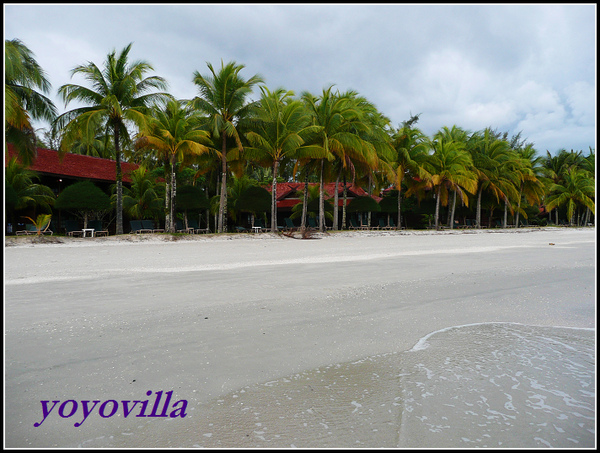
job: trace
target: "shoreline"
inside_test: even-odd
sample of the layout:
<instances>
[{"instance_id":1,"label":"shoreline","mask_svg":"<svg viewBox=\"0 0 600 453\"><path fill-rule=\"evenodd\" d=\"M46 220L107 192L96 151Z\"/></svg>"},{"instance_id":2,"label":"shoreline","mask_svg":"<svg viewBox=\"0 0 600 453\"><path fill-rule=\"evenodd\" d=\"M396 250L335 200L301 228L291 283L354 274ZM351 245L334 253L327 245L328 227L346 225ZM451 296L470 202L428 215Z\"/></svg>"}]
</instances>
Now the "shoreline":
<instances>
[{"instance_id":1,"label":"shoreline","mask_svg":"<svg viewBox=\"0 0 600 453\"><path fill-rule=\"evenodd\" d=\"M157 237L72 238L61 243L29 243L30 237L19 238L19 245L5 246L5 430L7 447L58 447L62 446L191 447L211 431L198 432L198 424L223 396L301 373L413 348L423 336L454 326L493 322L511 322L532 325L595 329L595 228L537 228L525 230L346 232L327 234L320 240L288 240L269 233L203 236L178 241ZM189 400L189 417L148 424L146 419L90 416L79 428L73 428L74 421L51 414L40 428L32 425L42 419L40 401L141 399L149 391L174 391L173 398ZM275 417L275 407L266 405L260 412ZM298 392L290 378L289 390Z\"/></svg>"},{"instance_id":2,"label":"shoreline","mask_svg":"<svg viewBox=\"0 0 600 453\"><path fill-rule=\"evenodd\" d=\"M463 235L531 233L543 231L588 230L595 230L595 227L529 227L517 228L466 229L418 230L369 230L365 231L357 230L329 231L324 233L312 232L309 238L303 239L297 232L291 237L281 233L262 232L258 233L243 233L175 234L161 233L127 234L87 238L83 238L66 236L42 235L5 236L5 247L20 247L60 245L73 246L85 246L118 244L207 242L240 240L253 241L271 239L292 239L301 240L322 239L346 237L379 237L412 236Z\"/></svg>"}]
</instances>

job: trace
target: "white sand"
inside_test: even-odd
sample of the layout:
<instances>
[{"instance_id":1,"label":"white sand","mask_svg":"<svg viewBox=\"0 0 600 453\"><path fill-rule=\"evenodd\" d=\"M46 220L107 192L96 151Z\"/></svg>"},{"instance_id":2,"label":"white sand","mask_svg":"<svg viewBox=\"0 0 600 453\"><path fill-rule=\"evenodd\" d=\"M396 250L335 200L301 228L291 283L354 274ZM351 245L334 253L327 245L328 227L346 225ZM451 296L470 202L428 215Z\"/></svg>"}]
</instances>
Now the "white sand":
<instances>
[{"instance_id":1,"label":"white sand","mask_svg":"<svg viewBox=\"0 0 600 453\"><path fill-rule=\"evenodd\" d=\"M79 239L51 238L62 243L32 243L31 238L5 239L5 311L6 447L138 446L191 447L199 412L218 397L245 386L268 381L315 368L412 348L425 335L451 326L494 321L595 328L595 229L548 229L423 232L361 232L324 235L314 240L298 240L266 234L194 236L172 241L158 235ZM41 400L146 399L147 391L174 390L174 398L188 400L188 417L155 421L146 418L90 416L80 428L72 426L83 417L62 418L52 412L39 428L32 425L42 420ZM150 422L155 436L150 436L144 428Z\"/></svg>"}]
</instances>

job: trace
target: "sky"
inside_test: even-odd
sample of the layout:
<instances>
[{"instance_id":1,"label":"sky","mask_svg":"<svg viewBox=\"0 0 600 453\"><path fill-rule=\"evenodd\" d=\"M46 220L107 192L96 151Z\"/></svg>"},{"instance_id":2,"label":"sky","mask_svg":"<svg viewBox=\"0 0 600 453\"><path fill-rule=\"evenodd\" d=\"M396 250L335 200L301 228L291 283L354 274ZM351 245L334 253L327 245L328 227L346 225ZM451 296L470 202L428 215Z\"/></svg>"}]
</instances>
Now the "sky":
<instances>
[{"instance_id":1,"label":"sky","mask_svg":"<svg viewBox=\"0 0 600 453\"><path fill-rule=\"evenodd\" d=\"M430 137L443 127L459 126L471 132L490 127L511 137L518 133L542 155L563 149L589 152L596 139L596 4L357 4L216 4L4 4L4 39L19 39L31 50L53 86L51 95L60 113L78 106L70 103L67 108L57 95L59 86L69 83L87 85L80 76L71 77L71 69L91 61L101 68L109 53L133 43L129 60L146 60L155 70L147 74L161 76L169 83L168 92L180 99L191 99L199 93L191 78L195 71L209 76L208 62L216 69L232 60L245 66L240 75L247 79L258 73L270 90L282 87L300 96L305 90L317 96L329 85L342 91L353 90L370 100L397 127L414 114L420 114L417 126ZM257 89L251 99L260 97Z\"/></svg>"}]
</instances>

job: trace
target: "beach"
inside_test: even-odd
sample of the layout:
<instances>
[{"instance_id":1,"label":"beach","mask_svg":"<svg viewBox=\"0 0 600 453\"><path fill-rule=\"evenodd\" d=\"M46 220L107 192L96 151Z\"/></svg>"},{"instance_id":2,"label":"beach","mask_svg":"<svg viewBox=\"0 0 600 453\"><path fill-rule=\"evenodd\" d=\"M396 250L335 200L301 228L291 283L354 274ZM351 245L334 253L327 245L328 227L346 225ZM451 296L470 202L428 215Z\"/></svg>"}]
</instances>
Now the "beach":
<instances>
[{"instance_id":1,"label":"beach","mask_svg":"<svg viewBox=\"0 0 600 453\"><path fill-rule=\"evenodd\" d=\"M595 319L596 231L591 228L533 228L529 229L343 232L317 235L305 240L265 233L258 234L171 236L157 234L96 238L5 238L5 447L279 447L463 447L465 440L429 437L408 421L408 407L426 407L420 403L406 404L417 393L405 376L416 376L419 362L403 354L430 342L429 352L456 343L456 350L471 351L472 338L484 339L478 356L493 354L482 348L500 337L507 344L526 335L518 329L536 329L532 336L560 338L567 351L583 346L582 357L589 357L590 340L595 362ZM172 391L166 417L148 416L159 393L163 403ZM578 433L562 437L580 436L579 447L595 440L586 421ZM524 434L521 446L563 445L536 434L528 444ZM82 401L100 402L85 418ZM511 440L511 434L499 431L492 438ZM140 401L132 413L123 401ZM467 332L470 339L455 340L454 333ZM550 335L544 328L573 329ZM586 388L586 398L595 397L595 389ZM148 400L146 414L139 409ZM549 346L538 343L539 351Z\"/></svg>"}]
</instances>

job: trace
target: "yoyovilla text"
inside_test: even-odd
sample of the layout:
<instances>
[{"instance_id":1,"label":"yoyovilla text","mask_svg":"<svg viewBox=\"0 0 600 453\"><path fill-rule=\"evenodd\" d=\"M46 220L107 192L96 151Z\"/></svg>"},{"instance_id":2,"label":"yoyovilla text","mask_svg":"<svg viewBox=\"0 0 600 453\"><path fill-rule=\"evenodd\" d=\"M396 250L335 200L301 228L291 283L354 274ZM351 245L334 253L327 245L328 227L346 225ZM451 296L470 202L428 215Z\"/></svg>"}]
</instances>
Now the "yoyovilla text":
<instances>
[{"instance_id":1,"label":"yoyovilla text","mask_svg":"<svg viewBox=\"0 0 600 453\"><path fill-rule=\"evenodd\" d=\"M77 418L83 417L80 422L74 423L73 427L78 427L82 425L88 417L97 407L97 414L103 418L110 418L119 412L121 406L123 415L126 419L129 415L137 417L167 417L174 418L179 417L183 418L186 416L187 400L180 400L174 403L171 407L171 411L169 413L169 405L172 398L173 391L169 391L165 392L166 398L161 408L161 400L163 396L163 391L156 391L153 403L150 399L142 400L121 400L120 402L116 400L107 400L102 402L99 400L83 400L79 402L71 399L63 402L59 400L50 401L45 399L41 401L43 419L39 422L34 423L34 427L40 427L48 416L56 409L54 413L63 418L69 418L77 415L80 406L82 412ZM152 391L150 390L146 392L147 397L152 395Z\"/></svg>"}]
</instances>

